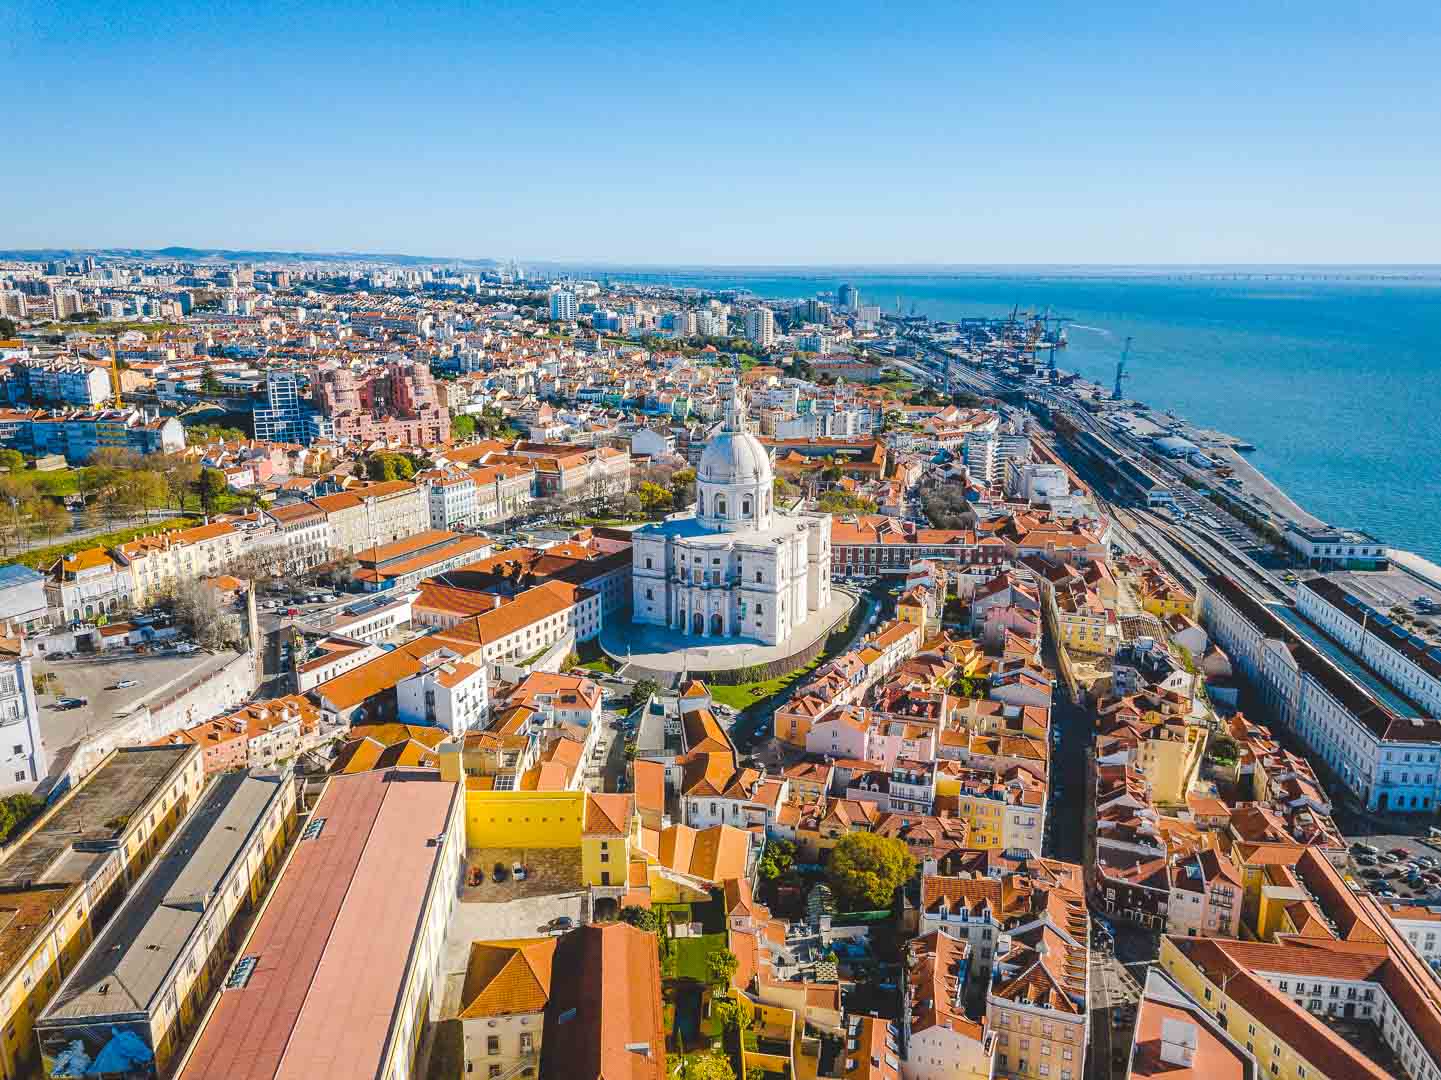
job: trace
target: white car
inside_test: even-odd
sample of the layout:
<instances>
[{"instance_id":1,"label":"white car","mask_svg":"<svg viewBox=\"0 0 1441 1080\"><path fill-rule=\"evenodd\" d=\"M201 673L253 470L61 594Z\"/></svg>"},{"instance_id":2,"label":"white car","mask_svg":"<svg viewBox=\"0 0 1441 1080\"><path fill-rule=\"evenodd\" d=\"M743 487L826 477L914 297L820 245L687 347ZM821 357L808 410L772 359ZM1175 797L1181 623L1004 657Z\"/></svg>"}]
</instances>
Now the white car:
<instances>
[{"instance_id":1,"label":"white car","mask_svg":"<svg viewBox=\"0 0 1441 1080\"><path fill-rule=\"evenodd\" d=\"M189 642L181 642L175 646L176 652L184 654L192 653L198 650L198 646Z\"/></svg>"}]
</instances>

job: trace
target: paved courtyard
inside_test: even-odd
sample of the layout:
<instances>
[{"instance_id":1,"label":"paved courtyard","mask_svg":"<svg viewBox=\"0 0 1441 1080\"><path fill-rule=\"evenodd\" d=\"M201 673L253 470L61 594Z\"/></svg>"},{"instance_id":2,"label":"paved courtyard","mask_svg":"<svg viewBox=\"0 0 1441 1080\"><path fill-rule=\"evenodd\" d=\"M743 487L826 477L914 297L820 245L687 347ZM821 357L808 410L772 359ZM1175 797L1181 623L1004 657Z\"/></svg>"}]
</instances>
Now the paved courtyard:
<instances>
[{"instance_id":1,"label":"paved courtyard","mask_svg":"<svg viewBox=\"0 0 1441 1080\"><path fill-rule=\"evenodd\" d=\"M713 638L683 634L670 628L629 623L607 625L600 636L601 646L611 657L651 672L677 675L686 670L700 671L729 669L763 664L787 658L827 635L834 626L843 621L858 602L852 594L833 589L831 603L824 609L811 615L788 639L776 645L766 645L754 639L736 638Z\"/></svg>"}]
</instances>

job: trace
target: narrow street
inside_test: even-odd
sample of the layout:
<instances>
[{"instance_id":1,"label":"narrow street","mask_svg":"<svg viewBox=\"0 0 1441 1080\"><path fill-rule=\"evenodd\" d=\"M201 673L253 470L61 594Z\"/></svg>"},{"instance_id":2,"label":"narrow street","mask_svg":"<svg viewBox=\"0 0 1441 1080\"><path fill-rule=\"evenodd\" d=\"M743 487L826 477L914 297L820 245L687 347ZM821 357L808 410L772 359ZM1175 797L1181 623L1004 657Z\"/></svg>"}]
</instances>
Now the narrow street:
<instances>
[{"instance_id":1,"label":"narrow street","mask_svg":"<svg viewBox=\"0 0 1441 1080\"><path fill-rule=\"evenodd\" d=\"M1093 724L1089 709L1073 701L1067 688L1059 682L1052 699L1051 725L1053 734L1059 731L1059 743L1053 741L1051 748L1051 789L1047 812L1049 839L1043 849L1049 856L1072 862L1083 862L1086 788L1085 780L1086 756L1091 743ZM1045 635L1044 658L1051 671L1056 672L1059 668L1051 633Z\"/></svg>"}]
</instances>

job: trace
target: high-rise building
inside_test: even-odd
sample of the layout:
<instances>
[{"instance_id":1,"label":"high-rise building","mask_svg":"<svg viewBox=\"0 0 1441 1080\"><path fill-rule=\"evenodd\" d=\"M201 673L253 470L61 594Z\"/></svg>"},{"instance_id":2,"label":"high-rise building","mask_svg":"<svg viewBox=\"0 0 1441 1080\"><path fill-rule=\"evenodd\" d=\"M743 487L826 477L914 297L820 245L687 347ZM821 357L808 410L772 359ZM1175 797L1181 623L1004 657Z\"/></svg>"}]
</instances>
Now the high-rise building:
<instances>
[{"instance_id":1,"label":"high-rise building","mask_svg":"<svg viewBox=\"0 0 1441 1080\"><path fill-rule=\"evenodd\" d=\"M301 407L297 375L293 371L274 370L267 372L267 408L253 410L254 437L261 441L289 442L307 445L310 441Z\"/></svg>"},{"instance_id":2,"label":"high-rise building","mask_svg":"<svg viewBox=\"0 0 1441 1080\"><path fill-rule=\"evenodd\" d=\"M54 297L55 314L57 319L64 319L79 313L83 308L82 297L76 289L63 288L55 290Z\"/></svg>"},{"instance_id":3,"label":"high-rise building","mask_svg":"<svg viewBox=\"0 0 1441 1080\"><path fill-rule=\"evenodd\" d=\"M776 336L774 314L769 308L759 307L746 312L745 327L746 337L759 348L769 348L774 342Z\"/></svg>"},{"instance_id":4,"label":"high-rise building","mask_svg":"<svg viewBox=\"0 0 1441 1080\"><path fill-rule=\"evenodd\" d=\"M814 299L810 299L800 306L798 313L804 322L828 325L832 314L832 306L826 302Z\"/></svg>"},{"instance_id":5,"label":"high-rise building","mask_svg":"<svg viewBox=\"0 0 1441 1080\"><path fill-rule=\"evenodd\" d=\"M852 285L848 283L842 283L837 290L837 306L844 310L854 312L859 306L860 296L858 290Z\"/></svg>"},{"instance_id":6,"label":"high-rise building","mask_svg":"<svg viewBox=\"0 0 1441 1080\"><path fill-rule=\"evenodd\" d=\"M575 321L578 315L578 308L576 296L573 292L563 289L553 289L550 294L550 318L555 321Z\"/></svg>"}]
</instances>

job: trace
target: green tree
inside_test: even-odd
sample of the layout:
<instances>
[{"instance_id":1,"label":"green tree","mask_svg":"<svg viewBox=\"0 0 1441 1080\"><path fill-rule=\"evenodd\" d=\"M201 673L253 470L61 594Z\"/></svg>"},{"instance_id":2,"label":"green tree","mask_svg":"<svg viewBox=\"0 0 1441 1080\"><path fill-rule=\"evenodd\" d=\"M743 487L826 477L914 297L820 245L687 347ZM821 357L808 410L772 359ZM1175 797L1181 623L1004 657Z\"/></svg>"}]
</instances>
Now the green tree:
<instances>
[{"instance_id":1,"label":"green tree","mask_svg":"<svg viewBox=\"0 0 1441 1080\"><path fill-rule=\"evenodd\" d=\"M468 440L474 437L477 427L474 417L467 414L460 414L451 419L451 434L453 440L461 441Z\"/></svg>"},{"instance_id":2,"label":"green tree","mask_svg":"<svg viewBox=\"0 0 1441 1080\"><path fill-rule=\"evenodd\" d=\"M45 802L37 797L27 793L21 793L0 799L0 841L4 840L43 808Z\"/></svg>"},{"instance_id":3,"label":"green tree","mask_svg":"<svg viewBox=\"0 0 1441 1080\"><path fill-rule=\"evenodd\" d=\"M0 449L0 469L6 469L12 472L19 472L25 469L25 458L20 452L10 448Z\"/></svg>"},{"instance_id":4,"label":"green tree","mask_svg":"<svg viewBox=\"0 0 1441 1080\"><path fill-rule=\"evenodd\" d=\"M744 1033L752 1024L752 1015L735 999L717 997L712 1000L712 1015L724 1031Z\"/></svg>"},{"instance_id":5,"label":"green tree","mask_svg":"<svg viewBox=\"0 0 1441 1080\"><path fill-rule=\"evenodd\" d=\"M70 515L61 505L50 499L42 499L37 504L34 516L34 529L39 536L51 540L67 531L70 525Z\"/></svg>"},{"instance_id":6,"label":"green tree","mask_svg":"<svg viewBox=\"0 0 1441 1080\"><path fill-rule=\"evenodd\" d=\"M792 869L794 862L795 844L783 839L768 840L758 867L759 877L768 882L773 882L782 877Z\"/></svg>"},{"instance_id":7,"label":"green tree","mask_svg":"<svg viewBox=\"0 0 1441 1080\"><path fill-rule=\"evenodd\" d=\"M197 483L197 493L200 498L203 509L207 514L211 513L218 504L219 498L225 494L228 489L228 482L224 473L217 469L209 467L203 467L200 471Z\"/></svg>"},{"instance_id":8,"label":"green tree","mask_svg":"<svg viewBox=\"0 0 1441 1080\"><path fill-rule=\"evenodd\" d=\"M695 499L696 472L693 468L678 469L672 474L670 482L673 504L682 507L690 504Z\"/></svg>"},{"instance_id":9,"label":"green tree","mask_svg":"<svg viewBox=\"0 0 1441 1080\"><path fill-rule=\"evenodd\" d=\"M146 468L130 473L122 483L133 492L135 503L144 512L145 518L149 522L152 510L162 508L169 497L169 487L164 476Z\"/></svg>"},{"instance_id":10,"label":"green tree","mask_svg":"<svg viewBox=\"0 0 1441 1080\"><path fill-rule=\"evenodd\" d=\"M841 837L832 850L827 867L827 877L839 901L846 910L874 910L889 906L896 888L908 881L916 871L916 861L902 841L868 832L851 832Z\"/></svg>"},{"instance_id":11,"label":"green tree","mask_svg":"<svg viewBox=\"0 0 1441 1080\"><path fill-rule=\"evenodd\" d=\"M636 493L639 499L642 509L648 512L658 509L663 509L672 505L673 499L673 493L656 483L646 481L641 484Z\"/></svg>"},{"instance_id":12,"label":"green tree","mask_svg":"<svg viewBox=\"0 0 1441 1080\"><path fill-rule=\"evenodd\" d=\"M619 920L648 932L655 933L661 929L661 918L654 910L636 905L628 905L619 911Z\"/></svg>"},{"instance_id":13,"label":"green tree","mask_svg":"<svg viewBox=\"0 0 1441 1080\"><path fill-rule=\"evenodd\" d=\"M714 991L721 991L728 987L738 967L738 958L726 948L718 948L708 953L706 959L707 982Z\"/></svg>"},{"instance_id":14,"label":"green tree","mask_svg":"<svg viewBox=\"0 0 1441 1080\"><path fill-rule=\"evenodd\" d=\"M200 385L201 390L205 393L215 395L220 395L223 391L223 387L217 375L213 369L207 368L202 377Z\"/></svg>"},{"instance_id":15,"label":"green tree","mask_svg":"<svg viewBox=\"0 0 1441 1080\"><path fill-rule=\"evenodd\" d=\"M629 699L629 705L631 709L639 708L645 705L651 697L659 691L659 685L654 680L646 678L636 682L632 689Z\"/></svg>"},{"instance_id":16,"label":"green tree","mask_svg":"<svg viewBox=\"0 0 1441 1080\"><path fill-rule=\"evenodd\" d=\"M0 317L0 338L9 339L14 337L17 331L17 324L11 319L7 317Z\"/></svg>"},{"instance_id":17,"label":"green tree","mask_svg":"<svg viewBox=\"0 0 1441 1080\"><path fill-rule=\"evenodd\" d=\"M377 452L369 457L366 462L366 475L373 481L409 480L414 474L415 468L411 460L403 454L388 452Z\"/></svg>"}]
</instances>

